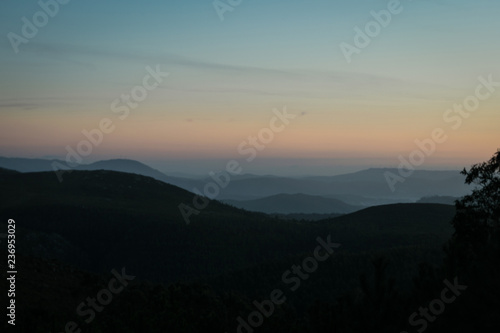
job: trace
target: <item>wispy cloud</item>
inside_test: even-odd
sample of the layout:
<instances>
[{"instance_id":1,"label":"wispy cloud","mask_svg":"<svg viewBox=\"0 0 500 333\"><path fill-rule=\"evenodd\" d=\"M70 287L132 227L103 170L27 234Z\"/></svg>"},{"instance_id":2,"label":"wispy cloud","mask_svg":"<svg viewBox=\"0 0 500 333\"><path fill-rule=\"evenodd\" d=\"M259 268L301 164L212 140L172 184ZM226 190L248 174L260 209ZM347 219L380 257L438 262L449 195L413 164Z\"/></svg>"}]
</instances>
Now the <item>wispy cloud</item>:
<instances>
[{"instance_id":1,"label":"wispy cloud","mask_svg":"<svg viewBox=\"0 0 500 333\"><path fill-rule=\"evenodd\" d=\"M4 109L11 108L28 110L40 108L41 106L42 105L34 103L18 102L12 102L10 103L0 102L0 109Z\"/></svg>"},{"instance_id":2,"label":"wispy cloud","mask_svg":"<svg viewBox=\"0 0 500 333\"><path fill-rule=\"evenodd\" d=\"M89 46L66 44L51 44L47 43L33 42L26 46L26 52L30 52L39 55L66 57L65 59L69 60L74 56L84 56L104 58L109 58L115 61L120 60L145 64L158 63L169 65L190 67L199 70L211 70L242 74L246 73L261 74L269 75L270 74L287 76L292 77L298 77L298 73L292 71L246 66L224 64L200 60L187 56L171 53L151 54L139 53L128 51L124 52L113 49L108 49Z\"/></svg>"},{"instance_id":3,"label":"wispy cloud","mask_svg":"<svg viewBox=\"0 0 500 333\"><path fill-rule=\"evenodd\" d=\"M188 84L170 82L161 89L198 93L212 93L245 94L257 96L273 96L298 97L318 99L329 99L336 98L356 100L363 99L377 99L389 93L396 99L434 100L453 100L456 94L452 92L450 88L427 82L417 82L397 78L366 73L327 70L323 71L303 69L299 70L275 69L242 65L222 64L173 53L150 54L126 50L117 50L116 48L78 45L33 42L26 46L26 51L42 56L79 66L91 67L105 59L115 62L120 61L149 65L153 63L162 64L168 68L181 67L194 72L203 72L204 77L211 75L220 76L220 80L198 82L192 79Z\"/></svg>"},{"instance_id":4,"label":"wispy cloud","mask_svg":"<svg viewBox=\"0 0 500 333\"><path fill-rule=\"evenodd\" d=\"M63 98L57 97L26 97L28 98L18 99L9 98L5 99L0 99L0 110L14 109L31 110L39 109L44 108L51 108L61 106L75 106L75 98L67 97ZM88 101L88 99L83 99L83 102Z\"/></svg>"}]
</instances>

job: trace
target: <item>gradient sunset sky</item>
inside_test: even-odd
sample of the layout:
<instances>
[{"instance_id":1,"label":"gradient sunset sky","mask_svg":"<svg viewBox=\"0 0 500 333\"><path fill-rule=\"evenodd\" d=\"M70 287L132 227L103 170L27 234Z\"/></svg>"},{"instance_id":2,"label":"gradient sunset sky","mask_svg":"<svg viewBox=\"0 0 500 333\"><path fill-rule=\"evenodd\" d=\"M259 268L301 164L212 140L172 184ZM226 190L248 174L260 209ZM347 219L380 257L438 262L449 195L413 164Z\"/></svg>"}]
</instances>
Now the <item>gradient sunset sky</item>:
<instances>
[{"instance_id":1,"label":"gradient sunset sky","mask_svg":"<svg viewBox=\"0 0 500 333\"><path fill-rule=\"evenodd\" d=\"M445 112L475 93L481 77L500 82L500 0L402 0L400 12L348 64L339 46L342 42L354 44L355 26L362 28L373 19L370 12L387 9L388 0L343 1L309 0L244 0L220 20L211 0L73 1L59 7L59 12L15 53L8 36L11 32L22 36L23 16L30 20L41 9L37 1L4 0L0 4L0 135L0 156L15 157L65 158L67 146L75 147L84 137L81 130L97 128L102 118L110 118L116 127L84 160L86 164L101 159L124 158L136 159L165 171L203 174L212 170L223 169L228 159L246 160L237 152L239 144L269 125L273 109L286 109L297 116L252 162L245 165L245 172L277 174L332 174L371 167L398 167L398 155L407 156L416 148L414 141L428 139L435 128L442 128L448 137L420 168L429 169L460 168L488 159L500 146L500 86L454 129L456 123L444 120ZM157 67L171 74L122 121L111 109L112 102L142 82L148 67Z\"/></svg>"}]
</instances>

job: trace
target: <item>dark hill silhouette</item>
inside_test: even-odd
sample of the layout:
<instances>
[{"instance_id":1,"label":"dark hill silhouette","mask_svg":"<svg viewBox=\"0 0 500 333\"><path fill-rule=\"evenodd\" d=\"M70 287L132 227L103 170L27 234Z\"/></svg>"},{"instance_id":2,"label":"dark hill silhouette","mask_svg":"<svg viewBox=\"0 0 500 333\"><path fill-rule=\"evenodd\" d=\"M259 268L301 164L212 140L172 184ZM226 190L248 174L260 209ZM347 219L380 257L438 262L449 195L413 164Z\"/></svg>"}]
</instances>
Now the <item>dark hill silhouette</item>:
<instances>
[{"instance_id":1,"label":"dark hill silhouette","mask_svg":"<svg viewBox=\"0 0 500 333\"><path fill-rule=\"evenodd\" d=\"M398 233L403 232L413 236L432 233L444 236L447 240L454 230L449 222L450 222L455 213L455 206L440 204L393 204L370 207L353 213L322 221L324 223L328 223L337 228L341 227L353 230L357 230L360 234L381 231L388 233Z\"/></svg>"},{"instance_id":2,"label":"dark hill silhouette","mask_svg":"<svg viewBox=\"0 0 500 333\"><path fill-rule=\"evenodd\" d=\"M363 208L350 205L345 203L340 200L302 194L280 194L260 199L244 201L230 200L224 201L236 207L252 211L268 213L272 214L309 213L327 214L332 213L350 213Z\"/></svg>"},{"instance_id":3,"label":"dark hill silhouette","mask_svg":"<svg viewBox=\"0 0 500 333\"><path fill-rule=\"evenodd\" d=\"M0 167L0 174L16 174L20 172L13 170Z\"/></svg>"},{"instance_id":4,"label":"dark hill silhouette","mask_svg":"<svg viewBox=\"0 0 500 333\"><path fill-rule=\"evenodd\" d=\"M59 160L19 158L12 158L0 157L0 167L14 170L20 172L35 172L54 171L54 165L63 167L72 170L106 170L124 172L137 174L154 178L170 184L175 185L190 191L198 182L187 178L167 176L163 173L140 162L128 159L118 159L104 160L88 164L81 164L70 168L65 161ZM69 172L62 175L63 180Z\"/></svg>"},{"instance_id":5,"label":"dark hill silhouette","mask_svg":"<svg viewBox=\"0 0 500 333\"><path fill-rule=\"evenodd\" d=\"M123 172L136 174L150 177L191 191L198 182L185 178L168 176L163 173L140 162L128 159L112 159L110 160L106 160L100 161L86 165L82 165L77 168L77 170L106 170Z\"/></svg>"},{"instance_id":6,"label":"dark hill silhouette","mask_svg":"<svg viewBox=\"0 0 500 333\"><path fill-rule=\"evenodd\" d=\"M13 170L20 172L33 172L52 171L52 162L57 162L61 164L65 164L65 162L60 160L55 159L51 160L47 159L42 159L20 158L14 158L0 157L0 167Z\"/></svg>"},{"instance_id":7,"label":"dark hill silhouette","mask_svg":"<svg viewBox=\"0 0 500 333\"><path fill-rule=\"evenodd\" d=\"M344 242L350 244L354 247L361 249L371 248L376 249L388 244L395 246L406 246L415 242L429 246L442 245L452 236L453 232L451 221L455 213L455 207L441 204L391 204L371 207L349 214L318 222L329 225L335 234L339 235L339 242Z\"/></svg>"},{"instance_id":8,"label":"dark hill silhouette","mask_svg":"<svg viewBox=\"0 0 500 333\"><path fill-rule=\"evenodd\" d=\"M431 196L429 197L424 197L418 200L417 203L437 203L451 205L455 205L455 201L460 199L459 197L445 196Z\"/></svg>"}]
</instances>

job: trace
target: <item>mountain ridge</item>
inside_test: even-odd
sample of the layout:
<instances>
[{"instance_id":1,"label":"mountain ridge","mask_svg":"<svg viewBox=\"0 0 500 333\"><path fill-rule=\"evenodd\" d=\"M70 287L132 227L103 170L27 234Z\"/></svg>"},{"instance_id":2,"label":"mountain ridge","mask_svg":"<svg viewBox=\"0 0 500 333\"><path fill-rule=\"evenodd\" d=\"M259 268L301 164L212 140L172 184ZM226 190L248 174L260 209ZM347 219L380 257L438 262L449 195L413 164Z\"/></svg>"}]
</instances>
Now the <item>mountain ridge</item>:
<instances>
[{"instance_id":1,"label":"mountain ridge","mask_svg":"<svg viewBox=\"0 0 500 333\"><path fill-rule=\"evenodd\" d=\"M448 171L416 170L412 176L407 178L404 183L399 183L394 193L389 187L384 176L385 171L397 173L398 169L382 168L371 168L353 173L327 177L294 178L268 175L264 176L250 174L236 175L231 176L228 185L222 189L216 199L221 200L255 200L281 194L292 194L301 193L305 195L334 198L343 201L347 204L357 206L368 206L401 202L414 202L423 197L436 196L447 196L460 197L471 192L471 187L464 184L464 177L457 171ZM91 170L104 169L138 174L152 177L156 179L179 187L191 192L197 189L202 193L205 186L214 180L209 177L192 179L169 176L164 173L138 161L126 159L110 159L77 166L71 170ZM22 172L53 171L52 162L65 163L59 160L52 160L0 157L0 167L6 168ZM63 177L70 173L64 172Z\"/></svg>"},{"instance_id":2,"label":"mountain ridge","mask_svg":"<svg viewBox=\"0 0 500 333\"><path fill-rule=\"evenodd\" d=\"M322 214L341 213L350 213L363 208L350 205L340 200L331 198L326 198L319 196L308 195L300 193L294 194L279 194L259 199L243 201L237 200L222 200L236 207L252 211L262 212L270 214L292 214L301 213L305 214L312 213Z\"/></svg>"}]
</instances>

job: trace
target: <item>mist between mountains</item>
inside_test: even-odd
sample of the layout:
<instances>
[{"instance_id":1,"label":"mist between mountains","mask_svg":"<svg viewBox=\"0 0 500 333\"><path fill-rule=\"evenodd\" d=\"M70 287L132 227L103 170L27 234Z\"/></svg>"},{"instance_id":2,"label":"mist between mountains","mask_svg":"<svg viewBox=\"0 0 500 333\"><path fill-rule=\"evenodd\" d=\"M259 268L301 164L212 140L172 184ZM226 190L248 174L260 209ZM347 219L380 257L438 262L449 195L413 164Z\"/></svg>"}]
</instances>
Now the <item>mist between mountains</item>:
<instances>
[{"instance_id":1,"label":"mist between mountains","mask_svg":"<svg viewBox=\"0 0 500 333\"><path fill-rule=\"evenodd\" d=\"M253 162L258 156L259 152L265 150L267 146L273 142L277 133L283 132L293 119L298 116L287 112L287 106L284 106L282 111L275 109L272 110L273 115L269 121L268 127L264 127L259 130L256 135L250 135L237 146L237 152L242 157L246 156L242 163L234 159L228 161L225 166L225 169L217 173L212 171L208 174L213 181L205 184L203 188L203 194L200 189L195 187L192 191L195 195L192 200L192 206L182 203L178 205L179 210L185 222L189 225L191 216L200 214L200 212L208 206L210 201L216 199L224 188L228 186L233 176L242 174L244 170L242 164Z\"/></svg>"}]
</instances>

